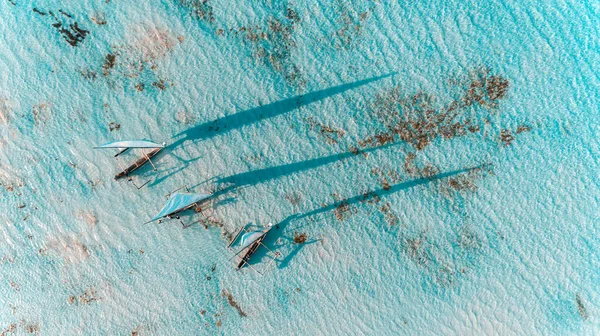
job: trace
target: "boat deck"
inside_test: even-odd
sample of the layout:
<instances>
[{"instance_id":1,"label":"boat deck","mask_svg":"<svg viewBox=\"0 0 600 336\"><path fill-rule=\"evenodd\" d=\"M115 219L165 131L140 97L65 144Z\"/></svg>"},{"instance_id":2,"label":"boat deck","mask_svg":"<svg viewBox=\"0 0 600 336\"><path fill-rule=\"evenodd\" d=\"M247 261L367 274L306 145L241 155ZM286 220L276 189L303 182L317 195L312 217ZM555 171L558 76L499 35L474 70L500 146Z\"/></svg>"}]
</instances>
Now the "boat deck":
<instances>
[{"instance_id":1,"label":"boat deck","mask_svg":"<svg viewBox=\"0 0 600 336\"><path fill-rule=\"evenodd\" d=\"M115 175L114 179L117 180L123 177L127 176L131 173L143 166L149 162L151 158L158 154L163 148L156 148L149 153L138 160L130 166L119 173Z\"/></svg>"}]
</instances>

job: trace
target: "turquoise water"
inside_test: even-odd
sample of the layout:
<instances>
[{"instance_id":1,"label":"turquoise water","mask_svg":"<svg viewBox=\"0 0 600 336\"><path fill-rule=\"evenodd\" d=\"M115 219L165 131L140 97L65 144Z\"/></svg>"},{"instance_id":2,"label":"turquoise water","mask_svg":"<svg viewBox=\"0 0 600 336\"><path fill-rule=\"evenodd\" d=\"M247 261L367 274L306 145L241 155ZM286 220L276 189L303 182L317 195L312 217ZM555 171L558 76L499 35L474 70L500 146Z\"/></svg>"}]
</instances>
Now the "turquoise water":
<instances>
[{"instance_id":1,"label":"turquoise water","mask_svg":"<svg viewBox=\"0 0 600 336\"><path fill-rule=\"evenodd\" d=\"M539 335L594 334L599 330L599 164L598 78L600 7L596 2L556 1L330 1L213 1L187 0L141 1L93 0L76 2L1 0L0 9L0 333L59 335L325 334L428 335L502 334ZM270 222L277 226L264 243L280 255L263 277L247 268L236 273L227 248L228 236L247 223L262 226ZM135 183L150 183L140 190L125 181L112 181L118 168L110 152L91 149L96 145L120 139L150 139L170 145L156 160L157 174L149 166L133 176ZM166 193L183 185L217 196L203 221L184 229L176 221L144 225L164 205ZM273 255L262 251L252 260L257 268L265 266ZM294 236L305 233L305 244L294 243Z\"/></svg>"}]
</instances>

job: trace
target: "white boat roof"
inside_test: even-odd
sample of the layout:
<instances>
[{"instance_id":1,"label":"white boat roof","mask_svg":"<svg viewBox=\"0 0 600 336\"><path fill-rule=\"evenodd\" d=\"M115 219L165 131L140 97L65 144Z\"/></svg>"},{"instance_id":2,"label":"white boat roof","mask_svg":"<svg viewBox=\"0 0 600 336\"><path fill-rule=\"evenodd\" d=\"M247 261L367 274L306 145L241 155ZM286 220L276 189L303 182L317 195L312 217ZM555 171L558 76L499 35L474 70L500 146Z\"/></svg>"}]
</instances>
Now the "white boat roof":
<instances>
[{"instance_id":1,"label":"white boat roof","mask_svg":"<svg viewBox=\"0 0 600 336\"><path fill-rule=\"evenodd\" d=\"M102 149L109 148L118 148L122 149L127 148L164 148L166 144L159 144L154 142L143 140L123 140L119 141L110 142L93 148L98 148Z\"/></svg>"}]
</instances>

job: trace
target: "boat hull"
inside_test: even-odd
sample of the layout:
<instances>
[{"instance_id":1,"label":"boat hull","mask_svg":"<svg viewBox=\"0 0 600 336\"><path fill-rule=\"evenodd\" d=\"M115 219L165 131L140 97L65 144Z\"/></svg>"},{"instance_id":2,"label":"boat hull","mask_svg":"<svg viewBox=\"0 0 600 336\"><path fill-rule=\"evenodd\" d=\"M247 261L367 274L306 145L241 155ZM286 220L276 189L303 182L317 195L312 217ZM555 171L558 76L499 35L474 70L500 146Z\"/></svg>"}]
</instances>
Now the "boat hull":
<instances>
[{"instance_id":1,"label":"boat hull","mask_svg":"<svg viewBox=\"0 0 600 336\"><path fill-rule=\"evenodd\" d=\"M138 160L126 169L115 175L114 179L117 180L124 177L128 176L131 173L140 168L149 162L151 158L157 155L163 148L156 148L149 153Z\"/></svg>"},{"instance_id":2,"label":"boat hull","mask_svg":"<svg viewBox=\"0 0 600 336\"><path fill-rule=\"evenodd\" d=\"M249 261L252 256L256 251L262 242L265 238L268 232L268 230L262 237L258 239L249 246L246 251L241 257L240 261L237 266L236 269L240 269L241 268Z\"/></svg>"}]
</instances>

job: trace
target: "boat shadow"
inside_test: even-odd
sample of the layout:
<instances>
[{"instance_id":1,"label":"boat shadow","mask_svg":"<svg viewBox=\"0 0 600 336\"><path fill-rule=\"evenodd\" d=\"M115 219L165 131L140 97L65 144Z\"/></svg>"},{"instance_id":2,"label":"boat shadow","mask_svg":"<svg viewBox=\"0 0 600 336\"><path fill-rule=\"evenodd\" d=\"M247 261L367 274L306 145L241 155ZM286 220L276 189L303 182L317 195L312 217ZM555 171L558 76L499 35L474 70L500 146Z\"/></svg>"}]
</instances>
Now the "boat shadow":
<instances>
[{"instance_id":1,"label":"boat shadow","mask_svg":"<svg viewBox=\"0 0 600 336\"><path fill-rule=\"evenodd\" d=\"M361 150L355 150L307 160L271 167L236 174L221 178L216 178L214 183L219 187L215 193L215 197L234 192L238 189L256 185L267 181L323 166L336 162L341 161L368 154L375 151L399 145L401 143L391 143ZM193 186L196 187L201 184Z\"/></svg>"},{"instance_id":2,"label":"boat shadow","mask_svg":"<svg viewBox=\"0 0 600 336\"><path fill-rule=\"evenodd\" d=\"M154 178L150 184L149 182L149 187L155 186L159 184L168 178L184 170L194 163L202 158L202 156L198 156L198 157L187 160L180 157L173 153L170 155L178 160L177 161L182 164L173 168L168 171L163 171L159 170L157 175L155 179Z\"/></svg>"},{"instance_id":3,"label":"boat shadow","mask_svg":"<svg viewBox=\"0 0 600 336\"><path fill-rule=\"evenodd\" d=\"M370 78L336 86L302 95L297 96L247 110L231 115L222 117L193 127L179 133L172 137L172 139L180 138L165 148L171 153L186 142L191 141L195 143L253 123L287 113L307 105L364 85L395 75L395 72L384 75ZM179 158L185 165L179 169L177 169L154 181L149 185L153 186L158 184L170 177L184 170L193 162L197 160L197 158L186 160Z\"/></svg>"},{"instance_id":4,"label":"boat shadow","mask_svg":"<svg viewBox=\"0 0 600 336\"><path fill-rule=\"evenodd\" d=\"M264 239L263 244L271 250L276 253L285 248L289 249L290 245L300 245L294 247L287 254L276 260L276 264L280 269L288 267L291 260L300 253L303 248L303 244L297 244L284 235L290 231L290 227L302 220L318 215L332 212L340 207L353 205L389 195L440 180L449 177L470 172L470 171L481 168L481 165L476 167L467 168L416 179L393 185L388 188L382 188L343 199L302 214L293 214L287 217L275 225L274 229ZM268 257L269 251L263 248L257 251L255 260L261 260ZM296 232L304 225L294 227ZM316 243L322 239L318 239L310 244Z\"/></svg>"},{"instance_id":5,"label":"boat shadow","mask_svg":"<svg viewBox=\"0 0 600 336\"><path fill-rule=\"evenodd\" d=\"M256 122L278 116L292 111L307 105L370 83L394 75L396 72L379 76L344 84L278 101L226 116L195 126L179 133L172 137L173 139L180 138L168 147L176 148L188 141L196 142L207 139Z\"/></svg>"}]
</instances>

